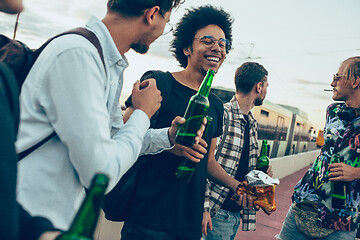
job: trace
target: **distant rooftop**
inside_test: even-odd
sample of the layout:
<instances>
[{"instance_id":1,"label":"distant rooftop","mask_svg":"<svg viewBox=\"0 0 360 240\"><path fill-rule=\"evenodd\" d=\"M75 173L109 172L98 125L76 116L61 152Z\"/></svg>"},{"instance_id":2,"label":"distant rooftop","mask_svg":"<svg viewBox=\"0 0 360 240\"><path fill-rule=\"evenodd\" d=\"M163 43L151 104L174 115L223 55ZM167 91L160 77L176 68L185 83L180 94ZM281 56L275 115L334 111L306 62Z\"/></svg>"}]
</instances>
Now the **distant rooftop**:
<instances>
[{"instance_id":1,"label":"distant rooftop","mask_svg":"<svg viewBox=\"0 0 360 240\"><path fill-rule=\"evenodd\" d=\"M278 104L285 108L298 115L300 115L306 117L308 120L308 114L300 109L296 107L291 106L282 104Z\"/></svg>"}]
</instances>

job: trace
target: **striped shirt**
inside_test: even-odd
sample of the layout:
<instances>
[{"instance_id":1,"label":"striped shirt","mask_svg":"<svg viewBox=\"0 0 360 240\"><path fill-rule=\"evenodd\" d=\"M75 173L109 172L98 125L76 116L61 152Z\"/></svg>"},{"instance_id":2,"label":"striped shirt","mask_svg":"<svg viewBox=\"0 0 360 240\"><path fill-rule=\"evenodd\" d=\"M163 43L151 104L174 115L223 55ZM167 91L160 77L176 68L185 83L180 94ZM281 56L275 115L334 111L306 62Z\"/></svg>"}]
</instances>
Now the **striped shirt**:
<instances>
[{"instance_id":1,"label":"striped shirt","mask_svg":"<svg viewBox=\"0 0 360 240\"><path fill-rule=\"evenodd\" d=\"M244 136L246 121L239 107L237 100L234 96L229 103L224 104L224 124L223 126L224 134L220 137L216 148L215 157L217 161L225 170L229 175L235 178L238 168L243 146L244 146ZM214 183L209 180L208 181L205 198L204 210L210 212L212 218L221 207L231 190L227 188ZM258 154L257 131L257 124L255 119L251 112L248 115L250 129L249 136L250 140L249 161L247 172L255 169ZM242 230L245 231L255 230L256 214L256 210L241 209L242 224Z\"/></svg>"}]
</instances>

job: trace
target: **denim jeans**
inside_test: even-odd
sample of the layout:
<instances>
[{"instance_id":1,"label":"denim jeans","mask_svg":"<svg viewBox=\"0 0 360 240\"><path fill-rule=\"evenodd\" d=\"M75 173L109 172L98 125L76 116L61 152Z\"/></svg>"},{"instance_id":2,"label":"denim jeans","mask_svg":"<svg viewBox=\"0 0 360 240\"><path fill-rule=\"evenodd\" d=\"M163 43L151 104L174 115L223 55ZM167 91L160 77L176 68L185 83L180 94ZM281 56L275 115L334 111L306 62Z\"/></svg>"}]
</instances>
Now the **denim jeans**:
<instances>
[{"instance_id":1,"label":"denim jeans","mask_svg":"<svg viewBox=\"0 0 360 240\"><path fill-rule=\"evenodd\" d=\"M323 238L312 238L307 236L298 229L295 222L295 218L292 210L292 206L291 206L287 214L283 223L282 229L278 235L276 235L277 239L282 240L314 240L318 239L325 240L355 240L355 231L335 231L331 234Z\"/></svg>"},{"instance_id":2,"label":"denim jeans","mask_svg":"<svg viewBox=\"0 0 360 240\"><path fill-rule=\"evenodd\" d=\"M173 234L160 231L153 230L148 228L137 225L130 221L125 221L121 232L121 240L200 240L200 238L188 238L180 236L174 235Z\"/></svg>"},{"instance_id":3,"label":"denim jeans","mask_svg":"<svg viewBox=\"0 0 360 240\"><path fill-rule=\"evenodd\" d=\"M208 229L207 230L207 236L203 235L203 240L234 240L235 237L240 225L241 216L240 212L232 212L221 209L219 209L215 216L212 219L212 223L213 229L212 231Z\"/></svg>"}]
</instances>

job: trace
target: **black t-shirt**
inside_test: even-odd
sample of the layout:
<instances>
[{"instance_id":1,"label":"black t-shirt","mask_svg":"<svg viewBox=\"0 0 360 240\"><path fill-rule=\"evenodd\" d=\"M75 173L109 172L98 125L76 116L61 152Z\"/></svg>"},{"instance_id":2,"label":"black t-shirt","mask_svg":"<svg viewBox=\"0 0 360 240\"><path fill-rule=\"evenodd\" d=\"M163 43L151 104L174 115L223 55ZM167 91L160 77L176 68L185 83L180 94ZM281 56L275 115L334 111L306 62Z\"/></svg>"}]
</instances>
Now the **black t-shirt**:
<instances>
[{"instance_id":1,"label":"black t-shirt","mask_svg":"<svg viewBox=\"0 0 360 240\"><path fill-rule=\"evenodd\" d=\"M241 182L244 181L248 170L249 161L250 143L250 139L249 135L250 129L249 119L248 115L243 115L246 121L246 124L244 134L244 144L242 148L241 156L239 162L238 168L235 177L235 179ZM238 205L235 201L231 199L234 193L233 191L230 191L221 208L225 210L235 212L239 211L243 208L242 207Z\"/></svg>"},{"instance_id":2,"label":"black t-shirt","mask_svg":"<svg viewBox=\"0 0 360 240\"><path fill-rule=\"evenodd\" d=\"M186 237L197 238L201 238L201 228L203 212L204 197L207 173L207 155L197 164L196 169L190 181L187 183L182 182L175 177L175 171L182 158L168 152L164 152L155 155L141 156L145 161L139 172L139 177L133 206L131 210L130 219L136 223L145 227L155 230L167 232ZM169 127L173 119L177 116L183 116L190 98L197 92L179 83L171 74L167 73L168 77L171 82L171 91L168 99L165 105L161 107L156 122L155 128ZM222 133L223 105L220 99L211 92L209 97L210 107L207 114L213 118L212 122L207 132L205 141L210 145L211 139L220 136Z\"/></svg>"}]
</instances>

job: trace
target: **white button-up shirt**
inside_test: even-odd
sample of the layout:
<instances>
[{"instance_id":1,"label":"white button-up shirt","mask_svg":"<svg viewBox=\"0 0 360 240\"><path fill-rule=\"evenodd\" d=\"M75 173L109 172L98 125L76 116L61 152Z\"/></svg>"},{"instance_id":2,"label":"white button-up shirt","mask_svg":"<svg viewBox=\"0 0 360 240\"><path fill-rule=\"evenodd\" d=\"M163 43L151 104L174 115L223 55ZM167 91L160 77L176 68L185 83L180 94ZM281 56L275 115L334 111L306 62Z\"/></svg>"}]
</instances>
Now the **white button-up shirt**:
<instances>
[{"instance_id":1,"label":"white button-up shirt","mask_svg":"<svg viewBox=\"0 0 360 240\"><path fill-rule=\"evenodd\" d=\"M135 110L125 125L123 121L119 101L123 80L123 71L128 65L126 58L119 53L106 27L99 19L92 17L87 24L87 28L95 33L99 40L102 48L105 62L106 71L97 50L85 37L74 34L62 36L52 41L39 56L23 85L20 100L21 118L18 139L16 143L17 151L21 152L36 144L55 131L57 135L19 162L18 192L17 197L19 202L33 215L39 215L47 217L58 228L67 230L84 197L84 187L88 188L95 173L100 172L107 174L110 178L108 192L112 189L124 173L133 165L140 153L156 153L170 146L166 129L156 130L147 130L150 124L147 116L142 110Z\"/></svg>"}]
</instances>

